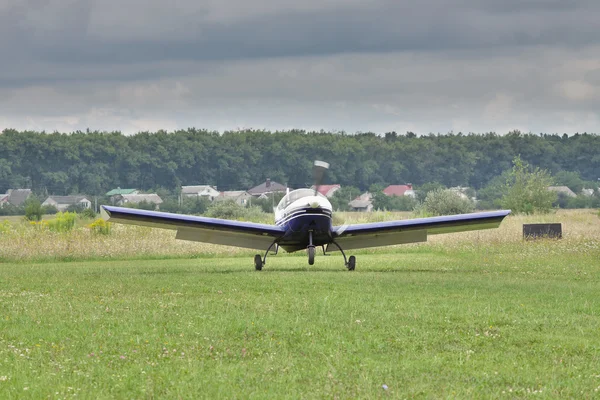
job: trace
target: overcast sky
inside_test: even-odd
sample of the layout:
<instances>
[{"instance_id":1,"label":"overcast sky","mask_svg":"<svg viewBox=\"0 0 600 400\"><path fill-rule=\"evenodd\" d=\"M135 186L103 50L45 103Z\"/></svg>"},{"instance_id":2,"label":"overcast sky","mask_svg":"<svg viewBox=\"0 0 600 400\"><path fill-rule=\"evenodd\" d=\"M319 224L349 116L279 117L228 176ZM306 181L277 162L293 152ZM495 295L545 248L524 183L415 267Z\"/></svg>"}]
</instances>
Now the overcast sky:
<instances>
[{"instance_id":1,"label":"overcast sky","mask_svg":"<svg viewBox=\"0 0 600 400\"><path fill-rule=\"evenodd\" d=\"M409 2L397 0L0 0L0 129L9 128L68 132L79 129L118 130L128 133L192 127L222 130L244 128L342 130L347 132L368 131L383 133L387 131L426 133L507 131L515 129L536 133L600 132L600 4L598 0L425 0Z\"/></svg>"}]
</instances>

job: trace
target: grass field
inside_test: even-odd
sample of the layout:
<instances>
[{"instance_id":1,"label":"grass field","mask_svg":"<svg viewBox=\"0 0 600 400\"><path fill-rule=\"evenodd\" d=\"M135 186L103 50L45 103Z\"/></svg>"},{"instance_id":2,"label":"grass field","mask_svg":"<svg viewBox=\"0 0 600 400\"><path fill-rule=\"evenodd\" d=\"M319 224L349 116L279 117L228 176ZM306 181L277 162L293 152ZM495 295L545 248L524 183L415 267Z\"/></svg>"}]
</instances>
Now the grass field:
<instances>
[{"instance_id":1,"label":"grass field","mask_svg":"<svg viewBox=\"0 0 600 400\"><path fill-rule=\"evenodd\" d=\"M497 230L433 237L430 243L357 252L357 270L351 273L344 270L341 256L318 257L313 267L308 267L305 254L279 255L269 259L263 272L253 271L250 251L230 252L229 248L174 242L170 232L129 228L106 237L93 237L86 233L56 235L15 229L0 235L0 391L0 398L497 398L600 398L600 218L590 210L561 213L545 217L510 217ZM562 221L565 237L561 240L522 241L519 236L522 222ZM115 245L109 253L99 250Z\"/></svg>"}]
</instances>

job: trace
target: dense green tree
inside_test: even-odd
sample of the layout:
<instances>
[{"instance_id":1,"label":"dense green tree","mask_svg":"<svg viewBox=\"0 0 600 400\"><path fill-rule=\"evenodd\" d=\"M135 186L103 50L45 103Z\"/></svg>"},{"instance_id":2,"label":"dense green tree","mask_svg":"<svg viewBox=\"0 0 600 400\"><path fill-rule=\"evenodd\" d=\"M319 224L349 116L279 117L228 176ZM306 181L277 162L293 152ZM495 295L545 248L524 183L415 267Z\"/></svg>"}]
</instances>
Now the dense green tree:
<instances>
[{"instance_id":1,"label":"dense green tree","mask_svg":"<svg viewBox=\"0 0 600 400\"><path fill-rule=\"evenodd\" d=\"M543 170L538 167L532 168L518 156L513 161L513 168L508 177L505 188L505 191L501 201L501 206L506 209L510 209L515 213L523 213L527 214L540 213L548 213L552 208L553 203L558 199L556 192L548 190L548 187L552 185L552 178L547 170Z\"/></svg>"},{"instance_id":2,"label":"dense green tree","mask_svg":"<svg viewBox=\"0 0 600 400\"><path fill-rule=\"evenodd\" d=\"M381 136L371 132L363 132L354 134L296 130L270 132L263 130L235 130L222 133L192 128L171 132L143 132L128 136L118 132L80 131L69 133L4 130L0 135L0 194L11 188L30 188L39 196L77 194L101 196L109 190L118 187L135 188L146 192L161 188L176 199L180 185L207 184L216 186L220 190L248 189L270 178L293 188L306 187L312 185L311 168L314 159L327 160L331 165L326 182L355 187L364 192L372 185L404 184L411 183L417 188L420 202L425 199L428 190L422 190L429 182L439 182L440 186L470 186L478 190L489 186L493 179L512 167L512 159L519 154L524 162L548 171L565 183L573 172L588 186L600 179L600 136L585 133L569 136L545 134L537 135L515 131L503 135L495 133L475 134L454 133L417 136L413 133L401 135L392 132ZM568 185L579 187L582 183L569 181Z\"/></svg>"}]
</instances>

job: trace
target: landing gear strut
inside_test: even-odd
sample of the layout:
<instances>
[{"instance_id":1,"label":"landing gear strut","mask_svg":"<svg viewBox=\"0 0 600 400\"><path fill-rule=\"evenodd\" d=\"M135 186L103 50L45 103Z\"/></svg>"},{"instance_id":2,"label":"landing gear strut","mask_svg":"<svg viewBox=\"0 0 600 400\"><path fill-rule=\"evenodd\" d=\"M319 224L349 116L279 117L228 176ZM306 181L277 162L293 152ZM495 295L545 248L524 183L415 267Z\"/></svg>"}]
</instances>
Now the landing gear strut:
<instances>
[{"instance_id":1,"label":"landing gear strut","mask_svg":"<svg viewBox=\"0 0 600 400\"><path fill-rule=\"evenodd\" d=\"M356 258L355 256L351 256L347 259L345 253L343 250L335 241L330 242L337 247L343 255L346 268L350 271L354 271L355 270L356 262Z\"/></svg>"},{"instance_id":2,"label":"landing gear strut","mask_svg":"<svg viewBox=\"0 0 600 400\"><path fill-rule=\"evenodd\" d=\"M268 248L265 253L264 258L259 254L254 255L254 261L255 269L258 271L262 270L262 268L266 263L266 258L269 252L274 245L275 247L275 256L278 252L278 248L279 248L276 242L275 240Z\"/></svg>"}]
</instances>

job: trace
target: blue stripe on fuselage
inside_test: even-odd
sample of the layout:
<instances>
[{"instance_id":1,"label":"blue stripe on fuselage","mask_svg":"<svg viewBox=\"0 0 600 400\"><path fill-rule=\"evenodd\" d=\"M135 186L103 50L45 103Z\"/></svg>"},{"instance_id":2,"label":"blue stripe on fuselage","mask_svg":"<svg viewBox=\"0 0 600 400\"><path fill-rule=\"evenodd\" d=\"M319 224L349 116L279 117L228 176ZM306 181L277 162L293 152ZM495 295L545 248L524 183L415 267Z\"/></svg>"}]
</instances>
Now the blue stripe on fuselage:
<instances>
[{"instance_id":1,"label":"blue stripe on fuselage","mask_svg":"<svg viewBox=\"0 0 600 400\"><path fill-rule=\"evenodd\" d=\"M309 231L313 231L313 244L318 246L330 243L332 236L332 221L330 212L327 210L308 208L301 212L295 212L277 221L277 225L284 227L286 232L282 240L278 244L284 248L288 245L291 245L306 248L309 244Z\"/></svg>"}]
</instances>

